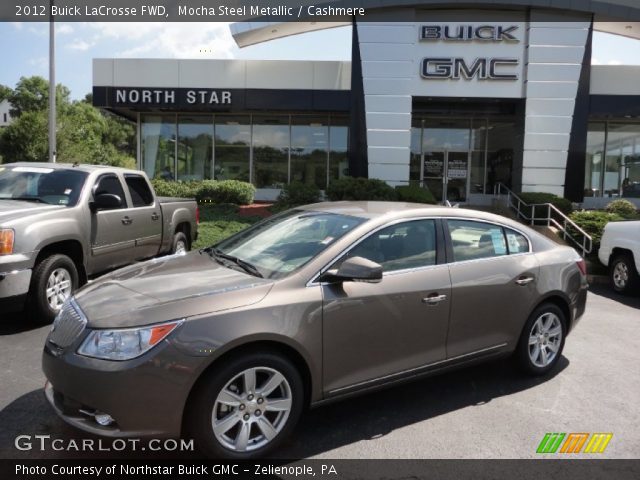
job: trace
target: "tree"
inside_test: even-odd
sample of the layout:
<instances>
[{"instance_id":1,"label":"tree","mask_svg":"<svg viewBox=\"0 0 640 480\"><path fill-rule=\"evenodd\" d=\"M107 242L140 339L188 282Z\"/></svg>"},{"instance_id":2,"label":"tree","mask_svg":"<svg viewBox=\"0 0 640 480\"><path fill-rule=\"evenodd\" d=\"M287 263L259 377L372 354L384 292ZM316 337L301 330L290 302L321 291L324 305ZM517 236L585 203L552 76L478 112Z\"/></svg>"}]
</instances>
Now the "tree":
<instances>
[{"instance_id":1,"label":"tree","mask_svg":"<svg viewBox=\"0 0 640 480\"><path fill-rule=\"evenodd\" d=\"M12 89L4 85L0 85L0 102L1 102L6 99L8 99L12 92Z\"/></svg>"},{"instance_id":2,"label":"tree","mask_svg":"<svg viewBox=\"0 0 640 480\"><path fill-rule=\"evenodd\" d=\"M47 80L39 76L34 76L30 77L21 77L15 88L7 98L12 106L10 113L13 117L19 117L23 112L34 111L44 111L48 110L49 93L49 84ZM59 83L56 87L56 104L59 111L69 104L69 100L70 90Z\"/></svg>"},{"instance_id":3,"label":"tree","mask_svg":"<svg viewBox=\"0 0 640 480\"><path fill-rule=\"evenodd\" d=\"M27 161L36 162L47 161L48 157L48 119L45 111L32 111L30 112L25 112L8 126L3 129L0 141L0 154L5 162Z\"/></svg>"}]
</instances>

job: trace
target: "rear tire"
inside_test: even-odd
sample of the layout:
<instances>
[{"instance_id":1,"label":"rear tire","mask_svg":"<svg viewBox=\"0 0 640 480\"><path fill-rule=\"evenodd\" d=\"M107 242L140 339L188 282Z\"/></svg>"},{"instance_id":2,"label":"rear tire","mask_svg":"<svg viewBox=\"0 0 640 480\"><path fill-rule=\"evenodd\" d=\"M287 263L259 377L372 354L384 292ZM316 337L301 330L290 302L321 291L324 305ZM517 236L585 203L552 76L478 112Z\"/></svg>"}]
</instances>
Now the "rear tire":
<instances>
[{"instance_id":1,"label":"rear tire","mask_svg":"<svg viewBox=\"0 0 640 480\"><path fill-rule=\"evenodd\" d=\"M612 287L616 292L627 295L637 292L640 284L640 280L634 261L633 256L627 253L621 253L614 256L610 263L610 282Z\"/></svg>"},{"instance_id":2,"label":"rear tire","mask_svg":"<svg viewBox=\"0 0 640 480\"><path fill-rule=\"evenodd\" d=\"M303 382L297 369L285 358L272 352L254 352L230 359L212 370L198 386L186 408L185 417L185 426L189 436L195 440L195 445L202 453L211 458L226 458L238 460L261 457L279 445L294 429L303 410L304 398Z\"/></svg>"},{"instance_id":3,"label":"rear tire","mask_svg":"<svg viewBox=\"0 0 640 480\"><path fill-rule=\"evenodd\" d=\"M172 246L171 254L186 253L190 250L190 243L188 238L186 234L182 232L176 232L174 235Z\"/></svg>"},{"instance_id":4,"label":"rear tire","mask_svg":"<svg viewBox=\"0 0 640 480\"><path fill-rule=\"evenodd\" d=\"M40 261L33 271L27 306L27 312L32 321L39 323L52 323L63 304L78 288L79 280L78 272L75 264L68 256L61 254L54 254Z\"/></svg>"},{"instance_id":5,"label":"rear tire","mask_svg":"<svg viewBox=\"0 0 640 480\"><path fill-rule=\"evenodd\" d=\"M567 332L567 321L563 312L557 305L550 303L544 303L534 310L527 321L521 335L516 352L516 357L523 371L529 375L540 376L546 374L555 367L562 353Z\"/></svg>"}]
</instances>

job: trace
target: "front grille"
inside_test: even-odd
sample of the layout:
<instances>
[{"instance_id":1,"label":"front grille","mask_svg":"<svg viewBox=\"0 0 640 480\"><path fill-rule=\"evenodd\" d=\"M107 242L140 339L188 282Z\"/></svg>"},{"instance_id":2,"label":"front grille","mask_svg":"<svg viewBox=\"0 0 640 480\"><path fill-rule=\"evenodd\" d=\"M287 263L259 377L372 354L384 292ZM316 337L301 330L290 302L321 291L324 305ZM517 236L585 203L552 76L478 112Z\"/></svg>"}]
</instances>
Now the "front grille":
<instances>
[{"instance_id":1,"label":"front grille","mask_svg":"<svg viewBox=\"0 0 640 480\"><path fill-rule=\"evenodd\" d=\"M72 298L70 301L66 302L62 309L54 321L53 326L48 338L48 341L60 348L65 348L69 346L75 341L85 328L87 322L86 318L82 313L80 309Z\"/></svg>"}]
</instances>

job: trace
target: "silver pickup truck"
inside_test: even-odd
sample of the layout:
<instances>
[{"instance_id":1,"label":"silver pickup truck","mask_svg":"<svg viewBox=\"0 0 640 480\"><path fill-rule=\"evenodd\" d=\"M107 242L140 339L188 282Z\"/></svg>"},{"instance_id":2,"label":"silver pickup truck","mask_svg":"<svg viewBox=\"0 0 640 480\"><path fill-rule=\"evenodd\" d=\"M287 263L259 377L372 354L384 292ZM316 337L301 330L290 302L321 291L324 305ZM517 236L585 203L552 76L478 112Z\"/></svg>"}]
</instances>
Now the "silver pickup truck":
<instances>
[{"instance_id":1,"label":"silver pickup truck","mask_svg":"<svg viewBox=\"0 0 640 480\"><path fill-rule=\"evenodd\" d=\"M24 308L31 317L40 321L52 321L66 299L79 287L98 274L141 260L165 254L186 252L197 237L198 210L196 200L176 198L158 198L145 174L139 171L103 166L38 163L0 164L0 319L7 311Z\"/></svg>"}]
</instances>

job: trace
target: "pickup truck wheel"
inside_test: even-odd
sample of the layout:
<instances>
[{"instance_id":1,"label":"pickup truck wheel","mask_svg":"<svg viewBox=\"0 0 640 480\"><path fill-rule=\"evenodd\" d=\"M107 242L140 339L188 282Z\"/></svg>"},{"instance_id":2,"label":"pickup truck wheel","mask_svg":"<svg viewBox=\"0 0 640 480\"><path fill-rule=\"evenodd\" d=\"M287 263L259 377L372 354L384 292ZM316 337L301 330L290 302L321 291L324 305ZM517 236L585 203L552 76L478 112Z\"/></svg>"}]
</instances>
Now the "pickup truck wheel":
<instances>
[{"instance_id":1,"label":"pickup truck wheel","mask_svg":"<svg viewBox=\"0 0 640 480\"><path fill-rule=\"evenodd\" d=\"M28 312L34 321L45 323L51 323L66 301L78 287L79 278L76 266L68 256L60 254L54 254L42 260L33 271L30 292L30 298Z\"/></svg>"},{"instance_id":2,"label":"pickup truck wheel","mask_svg":"<svg viewBox=\"0 0 640 480\"><path fill-rule=\"evenodd\" d=\"M190 250L190 246L189 241L186 235L182 232L176 232L174 236L173 241L171 253L174 254L182 254L186 253Z\"/></svg>"},{"instance_id":3,"label":"pickup truck wheel","mask_svg":"<svg viewBox=\"0 0 640 480\"><path fill-rule=\"evenodd\" d=\"M640 279L636 270L633 258L630 254L617 254L612 260L610 266L610 279L613 289L617 292L624 294L630 294L634 292L640 283Z\"/></svg>"}]
</instances>

